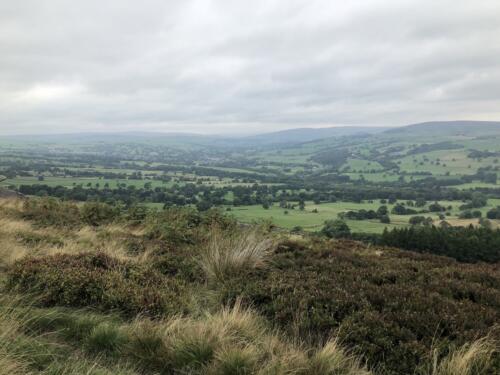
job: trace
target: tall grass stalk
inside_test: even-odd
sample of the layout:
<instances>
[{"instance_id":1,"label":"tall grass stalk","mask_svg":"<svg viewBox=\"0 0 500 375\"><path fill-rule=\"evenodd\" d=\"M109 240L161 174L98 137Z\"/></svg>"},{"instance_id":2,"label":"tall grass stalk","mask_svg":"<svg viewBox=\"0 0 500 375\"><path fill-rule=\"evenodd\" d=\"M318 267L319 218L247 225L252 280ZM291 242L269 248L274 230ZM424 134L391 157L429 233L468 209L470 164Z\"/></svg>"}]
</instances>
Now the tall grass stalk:
<instances>
[{"instance_id":1,"label":"tall grass stalk","mask_svg":"<svg viewBox=\"0 0 500 375\"><path fill-rule=\"evenodd\" d=\"M201 251L201 265L207 276L210 280L222 282L229 276L242 270L263 266L274 245L274 241L268 238L264 238L255 231L243 231L236 234L227 234L217 229L213 229L206 247Z\"/></svg>"}]
</instances>

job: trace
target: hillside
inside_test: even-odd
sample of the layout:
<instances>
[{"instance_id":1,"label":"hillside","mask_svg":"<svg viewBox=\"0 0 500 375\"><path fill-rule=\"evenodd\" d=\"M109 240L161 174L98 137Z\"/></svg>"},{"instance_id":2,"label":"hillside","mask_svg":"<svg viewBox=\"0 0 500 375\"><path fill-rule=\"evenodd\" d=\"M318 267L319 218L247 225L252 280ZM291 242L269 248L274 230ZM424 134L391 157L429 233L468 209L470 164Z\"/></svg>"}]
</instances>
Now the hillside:
<instances>
[{"instance_id":1,"label":"hillside","mask_svg":"<svg viewBox=\"0 0 500 375\"><path fill-rule=\"evenodd\" d=\"M50 199L32 199L26 200L2 200L0 204L0 259L1 285L0 328L0 374L268 374L332 375L337 374L492 374L500 368L497 343L500 338L496 325L500 318L500 276L498 264L460 264L449 258L366 245L351 240L333 240L316 236L295 236L270 230L269 226L242 227L216 209L200 213L188 208L173 208L156 212L142 206L122 207L90 202L82 205Z\"/></svg>"},{"instance_id":2,"label":"hillside","mask_svg":"<svg viewBox=\"0 0 500 375\"><path fill-rule=\"evenodd\" d=\"M432 134L432 136L441 137L445 136L448 137L481 137L500 134L500 122L496 121L460 121L437 121L414 124L387 130L381 136L391 136L426 137Z\"/></svg>"},{"instance_id":3,"label":"hillside","mask_svg":"<svg viewBox=\"0 0 500 375\"><path fill-rule=\"evenodd\" d=\"M383 127L369 127L345 126L343 127L311 128L305 128L291 129L245 137L241 139L235 139L236 143L251 145L291 144L303 143L326 138L374 134L380 133L387 129Z\"/></svg>"}]
</instances>

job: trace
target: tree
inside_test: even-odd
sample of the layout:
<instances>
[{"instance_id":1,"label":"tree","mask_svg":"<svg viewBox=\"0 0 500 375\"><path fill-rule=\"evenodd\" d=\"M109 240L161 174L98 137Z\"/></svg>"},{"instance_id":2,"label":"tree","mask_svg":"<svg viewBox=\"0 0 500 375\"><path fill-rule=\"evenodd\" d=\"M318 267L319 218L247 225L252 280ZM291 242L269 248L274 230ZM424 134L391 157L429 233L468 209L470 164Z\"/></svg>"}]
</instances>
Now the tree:
<instances>
[{"instance_id":1,"label":"tree","mask_svg":"<svg viewBox=\"0 0 500 375\"><path fill-rule=\"evenodd\" d=\"M383 216L388 214L388 210L387 206L383 205L378 208L377 213L379 216Z\"/></svg>"},{"instance_id":2,"label":"tree","mask_svg":"<svg viewBox=\"0 0 500 375\"><path fill-rule=\"evenodd\" d=\"M423 216L413 216L409 218L409 223L412 225L417 225L421 224L425 221L425 217Z\"/></svg>"},{"instance_id":3,"label":"tree","mask_svg":"<svg viewBox=\"0 0 500 375\"><path fill-rule=\"evenodd\" d=\"M212 207L213 206L211 202L206 200L202 200L196 204L198 211L203 212L201 211L206 211Z\"/></svg>"},{"instance_id":4,"label":"tree","mask_svg":"<svg viewBox=\"0 0 500 375\"><path fill-rule=\"evenodd\" d=\"M500 206L497 207L492 209L488 211L486 215L488 219L500 219Z\"/></svg>"},{"instance_id":5,"label":"tree","mask_svg":"<svg viewBox=\"0 0 500 375\"><path fill-rule=\"evenodd\" d=\"M299 203L299 209L303 211L305 208L305 203L302 199Z\"/></svg>"},{"instance_id":6,"label":"tree","mask_svg":"<svg viewBox=\"0 0 500 375\"><path fill-rule=\"evenodd\" d=\"M417 198L415 202L415 206L418 207L424 207L426 203L426 200L422 198Z\"/></svg>"},{"instance_id":7,"label":"tree","mask_svg":"<svg viewBox=\"0 0 500 375\"><path fill-rule=\"evenodd\" d=\"M342 220L339 219L335 220L329 220L325 221L324 226L321 231L322 234L329 238L346 238L350 237L351 232L349 226Z\"/></svg>"},{"instance_id":8,"label":"tree","mask_svg":"<svg viewBox=\"0 0 500 375\"><path fill-rule=\"evenodd\" d=\"M385 214L386 215L381 215L379 220L381 221L379 222L386 224L390 224L390 219L389 215Z\"/></svg>"},{"instance_id":9,"label":"tree","mask_svg":"<svg viewBox=\"0 0 500 375\"><path fill-rule=\"evenodd\" d=\"M447 210L437 202L432 203L434 204L429 205L429 211L432 212L439 212Z\"/></svg>"}]
</instances>

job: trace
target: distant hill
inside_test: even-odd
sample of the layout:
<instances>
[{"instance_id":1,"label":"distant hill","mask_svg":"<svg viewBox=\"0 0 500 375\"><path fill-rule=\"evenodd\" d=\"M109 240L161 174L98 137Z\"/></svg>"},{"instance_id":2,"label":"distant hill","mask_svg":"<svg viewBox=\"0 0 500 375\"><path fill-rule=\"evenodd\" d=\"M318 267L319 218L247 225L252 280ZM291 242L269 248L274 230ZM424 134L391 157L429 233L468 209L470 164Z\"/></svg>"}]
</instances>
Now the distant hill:
<instances>
[{"instance_id":1,"label":"distant hill","mask_svg":"<svg viewBox=\"0 0 500 375\"><path fill-rule=\"evenodd\" d=\"M84 144L107 143L148 143L172 145L193 144L207 144L219 137L213 136L188 133L172 133L150 132L122 132L120 133L79 133L59 134L37 135L28 135L0 136L1 140L16 143L30 143L39 144L43 143L50 144Z\"/></svg>"},{"instance_id":2,"label":"distant hill","mask_svg":"<svg viewBox=\"0 0 500 375\"><path fill-rule=\"evenodd\" d=\"M184 144L209 146L214 145L225 147L266 146L276 144L294 144L327 138L363 134L373 134L380 133L387 129L383 127L331 127L327 128L307 128L291 129L249 136L242 136L204 135L188 133L133 132L113 133L90 133L70 134L36 135L2 136L2 140L14 143L47 143L60 144L125 143L149 143L171 145L180 145Z\"/></svg>"},{"instance_id":3,"label":"distant hill","mask_svg":"<svg viewBox=\"0 0 500 375\"><path fill-rule=\"evenodd\" d=\"M157 139L163 140L170 139L189 140L213 138L214 137L188 133L172 133L150 132L128 132L106 133L99 133L78 133L56 134L49 134L45 135L41 134L27 135L20 135L2 136L3 139L10 140L16 140L26 142L32 141L37 143L41 142L45 143L74 142L78 143L87 142L122 142L139 141Z\"/></svg>"},{"instance_id":4,"label":"distant hill","mask_svg":"<svg viewBox=\"0 0 500 375\"><path fill-rule=\"evenodd\" d=\"M381 134L384 136L416 136L420 137L453 136L464 136L473 137L493 135L500 135L500 122L488 121L435 121L433 122L429 122L419 123L387 130Z\"/></svg>"},{"instance_id":5,"label":"distant hill","mask_svg":"<svg viewBox=\"0 0 500 375\"><path fill-rule=\"evenodd\" d=\"M373 134L380 133L388 129L387 127L368 127L344 126L342 127L314 128L306 128L290 129L281 131L266 133L242 138L235 140L239 143L244 144L251 144L268 145L275 144L298 143L302 143L326 138L348 136L359 134Z\"/></svg>"},{"instance_id":6,"label":"distant hill","mask_svg":"<svg viewBox=\"0 0 500 375\"><path fill-rule=\"evenodd\" d=\"M107 143L141 143L158 144L172 146L181 146L186 145L211 147L215 146L226 147L269 147L275 145L296 145L311 142L327 143L334 142L341 137L358 136L362 135L370 139L401 138L414 138L422 141L429 142L441 137L477 137L500 136L500 122L486 121L437 121L414 124L395 128L384 127L352 126L317 128L298 128L247 136L204 135L189 133L133 132L109 133L90 133L68 134L37 135L0 136L0 141L13 143L84 144Z\"/></svg>"}]
</instances>

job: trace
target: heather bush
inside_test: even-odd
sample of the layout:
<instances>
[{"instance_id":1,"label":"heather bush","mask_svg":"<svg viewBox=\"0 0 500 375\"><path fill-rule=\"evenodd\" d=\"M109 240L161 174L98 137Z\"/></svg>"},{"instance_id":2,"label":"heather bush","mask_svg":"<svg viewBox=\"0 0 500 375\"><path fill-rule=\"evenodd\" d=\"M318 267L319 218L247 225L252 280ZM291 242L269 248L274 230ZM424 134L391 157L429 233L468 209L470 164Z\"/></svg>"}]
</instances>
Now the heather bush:
<instances>
[{"instance_id":1,"label":"heather bush","mask_svg":"<svg viewBox=\"0 0 500 375\"><path fill-rule=\"evenodd\" d=\"M92 226L97 226L110 223L115 220L120 216L120 211L119 207L109 205L105 203L97 202L87 202L80 208L80 213L81 221L85 224Z\"/></svg>"},{"instance_id":2,"label":"heather bush","mask_svg":"<svg viewBox=\"0 0 500 375\"><path fill-rule=\"evenodd\" d=\"M293 336L310 337L312 342L322 342L332 335L337 335L343 343L365 357L370 364L378 366L389 374L410 374L423 359L427 357L435 341L461 344L486 334L500 319L500 275L497 265L462 265L450 259L393 250L370 250L355 243L346 241L326 242L309 247L287 243L285 247L280 245L265 268L243 270L228 281L220 289L223 300L231 300L240 296L278 326Z\"/></svg>"},{"instance_id":3,"label":"heather bush","mask_svg":"<svg viewBox=\"0 0 500 375\"><path fill-rule=\"evenodd\" d=\"M74 203L63 201L53 198L32 198L24 201L22 214L25 219L33 221L36 225L43 226L55 226L72 228L80 225L80 212L78 206Z\"/></svg>"},{"instance_id":4,"label":"heather bush","mask_svg":"<svg viewBox=\"0 0 500 375\"><path fill-rule=\"evenodd\" d=\"M32 293L36 295L41 303L46 306L64 306L83 307L92 306L104 310L115 309L127 315L134 315L139 313L155 316L180 312L185 305L184 286L180 280L173 278L167 278L148 267L120 261L102 253L85 253L76 255L61 254L40 258L27 257L15 263L8 273L8 286L19 291Z\"/></svg>"},{"instance_id":5,"label":"heather bush","mask_svg":"<svg viewBox=\"0 0 500 375\"><path fill-rule=\"evenodd\" d=\"M209 228L216 227L221 230L228 231L236 228L236 221L231 217L226 215L218 209L211 209L205 212L201 213L191 208L171 207L160 212L152 213L146 220L146 237L161 240L175 245L192 244L199 243L204 240L209 236Z\"/></svg>"}]
</instances>

